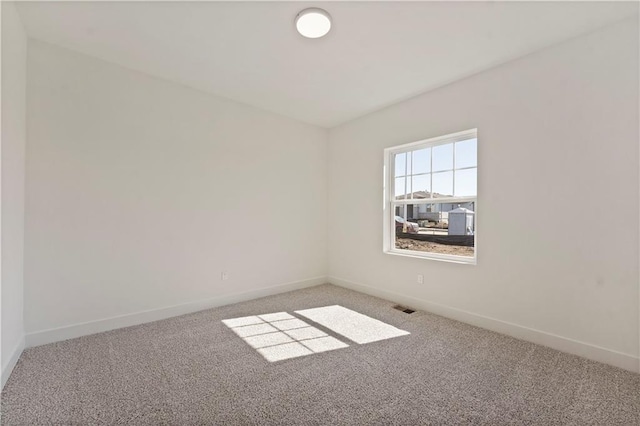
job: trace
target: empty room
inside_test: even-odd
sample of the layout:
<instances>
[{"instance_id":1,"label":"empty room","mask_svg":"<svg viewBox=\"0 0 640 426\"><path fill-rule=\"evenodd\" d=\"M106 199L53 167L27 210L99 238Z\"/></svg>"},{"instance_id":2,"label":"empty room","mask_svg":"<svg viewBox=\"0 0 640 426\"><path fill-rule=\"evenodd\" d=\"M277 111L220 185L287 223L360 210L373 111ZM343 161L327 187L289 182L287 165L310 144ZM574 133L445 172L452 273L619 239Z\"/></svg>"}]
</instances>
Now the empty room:
<instances>
[{"instance_id":1,"label":"empty room","mask_svg":"<svg viewBox=\"0 0 640 426\"><path fill-rule=\"evenodd\" d=\"M640 425L640 2L415 1L411 2L1 1L0 237L1 425Z\"/></svg>"}]
</instances>

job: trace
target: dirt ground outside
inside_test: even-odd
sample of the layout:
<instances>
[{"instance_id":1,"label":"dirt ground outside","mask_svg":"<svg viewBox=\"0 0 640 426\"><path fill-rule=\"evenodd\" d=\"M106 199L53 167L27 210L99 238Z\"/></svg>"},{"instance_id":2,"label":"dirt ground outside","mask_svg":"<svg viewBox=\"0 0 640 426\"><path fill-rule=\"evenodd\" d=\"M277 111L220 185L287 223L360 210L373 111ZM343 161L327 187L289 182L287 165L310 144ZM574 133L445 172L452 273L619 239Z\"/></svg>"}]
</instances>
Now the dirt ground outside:
<instances>
[{"instance_id":1,"label":"dirt ground outside","mask_svg":"<svg viewBox=\"0 0 640 426\"><path fill-rule=\"evenodd\" d=\"M473 257L474 255L474 247L460 246L440 244L426 241L421 241L403 238L396 238L396 248L399 249L419 251L444 254Z\"/></svg>"}]
</instances>

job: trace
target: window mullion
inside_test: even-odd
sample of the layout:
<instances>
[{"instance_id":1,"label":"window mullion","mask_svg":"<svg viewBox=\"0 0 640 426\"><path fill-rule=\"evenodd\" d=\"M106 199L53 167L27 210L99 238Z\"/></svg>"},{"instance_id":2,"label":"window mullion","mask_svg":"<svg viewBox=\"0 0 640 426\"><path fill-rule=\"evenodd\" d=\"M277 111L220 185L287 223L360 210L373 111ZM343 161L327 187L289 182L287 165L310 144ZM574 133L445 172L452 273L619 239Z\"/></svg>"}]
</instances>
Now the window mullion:
<instances>
[{"instance_id":1,"label":"window mullion","mask_svg":"<svg viewBox=\"0 0 640 426\"><path fill-rule=\"evenodd\" d=\"M449 197L445 198L426 198L422 199L400 200L390 202L395 206L398 206L410 204L437 204L458 203L475 202L477 199L477 197Z\"/></svg>"},{"instance_id":2,"label":"window mullion","mask_svg":"<svg viewBox=\"0 0 640 426\"><path fill-rule=\"evenodd\" d=\"M406 201L407 197L407 182L409 174L408 165L408 161L409 153L408 151L405 155L405 177L404 198ZM407 204L404 204L403 212L403 216L406 220L407 216Z\"/></svg>"},{"instance_id":3,"label":"window mullion","mask_svg":"<svg viewBox=\"0 0 640 426\"><path fill-rule=\"evenodd\" d=\"M429 198L433 198L433 148L431 147L429 148L430 152L430 185Z\"/></svg>"},{"instance_id":4,"label":"window mullion","mask_svg":"<svg viewBox=\"0 0 640 426\"><path fill-rule=\"evenodd\" d=\"M453 161L452 168L453 166L452 173L452 182L453 186L452 191L453 189L453 194L451 195L455 196L456 195L455 176L456 163L455 160L456 143L454 142L452 147L453 149Z\"/></svg>"}]
</instances>

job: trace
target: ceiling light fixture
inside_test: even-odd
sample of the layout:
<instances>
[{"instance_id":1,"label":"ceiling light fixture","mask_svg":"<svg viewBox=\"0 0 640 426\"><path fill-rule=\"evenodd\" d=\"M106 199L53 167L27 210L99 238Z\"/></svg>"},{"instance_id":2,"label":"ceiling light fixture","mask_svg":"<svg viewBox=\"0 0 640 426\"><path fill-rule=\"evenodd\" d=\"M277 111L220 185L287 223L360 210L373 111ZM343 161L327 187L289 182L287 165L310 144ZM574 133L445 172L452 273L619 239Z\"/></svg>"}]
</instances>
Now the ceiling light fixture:
<instances>
[{"instance_id":1,"label":"ceiling light fixture","mask_svg":"<svg viewBox=\"0 0 640 426\"><path fill-rule=\"evenodd\" d=\"M297 31L303 36L307 38L318 38L322 37L328 33L331 27L331 17L325 10L317 8L309 8L303 10L296 16L295 23Z\"/></svg>"}]
</instances>

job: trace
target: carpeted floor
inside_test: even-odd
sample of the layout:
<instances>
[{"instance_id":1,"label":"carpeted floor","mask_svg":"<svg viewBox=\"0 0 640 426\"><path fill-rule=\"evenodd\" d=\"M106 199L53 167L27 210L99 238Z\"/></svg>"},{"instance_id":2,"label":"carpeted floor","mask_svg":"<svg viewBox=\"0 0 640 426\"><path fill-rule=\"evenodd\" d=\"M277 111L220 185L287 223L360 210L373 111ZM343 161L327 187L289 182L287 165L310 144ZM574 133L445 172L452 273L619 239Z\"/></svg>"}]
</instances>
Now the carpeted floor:
<instances>
[{"instance_id":1,"label":"carpeted floor","mask_svg":"<svg viewBox=\"0 0 640 426\"><path fill-rule=\"evenodd\" d=\"M264 424L297 425L523 424L556 425L640 425L640 375L418 311L411 315L392 309L393 303L329 285L325 285L147 324L25 350L2 394L2 425L80 425L105 424L152 425L241 425ZM287 312L310 323L293 311L337 304L382 321L411 334L360 345L312 322L318 328L350 346L338 349L270 363L221 320L268 313Z\"/></svg>"}]
</instances>

